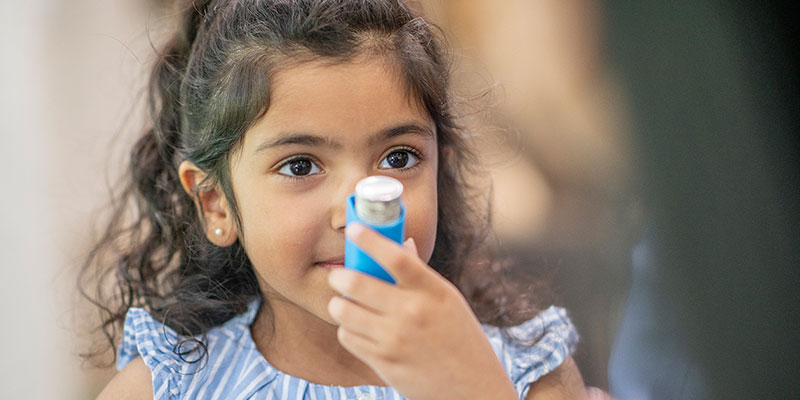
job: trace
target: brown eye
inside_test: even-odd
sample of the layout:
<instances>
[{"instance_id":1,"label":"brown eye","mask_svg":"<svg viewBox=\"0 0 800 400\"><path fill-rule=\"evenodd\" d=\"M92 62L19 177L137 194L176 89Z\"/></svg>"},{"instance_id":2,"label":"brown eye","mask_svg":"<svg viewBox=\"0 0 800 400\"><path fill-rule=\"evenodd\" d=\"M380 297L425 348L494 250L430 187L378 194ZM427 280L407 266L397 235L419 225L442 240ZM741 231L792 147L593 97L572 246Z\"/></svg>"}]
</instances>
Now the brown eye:
<instances>
[{"instance_id":1,"label":"brown eye","mask_svg":"<svg viewBox=\"0 0 800 400\"><path fill-rule=\"evenodd\" d=\"M278 172L281 174L291 177L297 177L310 175L319 173L320 169L314 162L307 158L296 158L288 161L283 164Z\"/></svg>"},{"instance_id":2,"label":"brown eye","mask_svg":"<svg viewBox=\"0 0 800 400\"><path fill-rule=\"evenodd\" d=\"M383 160L379 166L382 169L402 169L411 167L419 162L418 157L414 153L409 150L396 150L388 154Z\"/></svg>"},{"instance_id":3,"label":"brown eye","mask_svg":"<svg viewBox=\"0 0 800 400\"><path fill-rule=\"evenodd\" d=\"M293 174L298 175L307 175L311 170L312 165L310 161L306 160L296 160L298 161L293 161L289 163L290 169Z\"/></svg>"},{"instance_id":4,"label":"brown eye","mask_svg":"<svg viewBox=\"0 0 800 400\"><path fill-rule=\"evenodd\" d=\"M387 158L388 163L391 167L396 168L401 168L405 167L409 160L408 153L404 151L394 152L390 154Z\"/></svg>"}]
</instances>

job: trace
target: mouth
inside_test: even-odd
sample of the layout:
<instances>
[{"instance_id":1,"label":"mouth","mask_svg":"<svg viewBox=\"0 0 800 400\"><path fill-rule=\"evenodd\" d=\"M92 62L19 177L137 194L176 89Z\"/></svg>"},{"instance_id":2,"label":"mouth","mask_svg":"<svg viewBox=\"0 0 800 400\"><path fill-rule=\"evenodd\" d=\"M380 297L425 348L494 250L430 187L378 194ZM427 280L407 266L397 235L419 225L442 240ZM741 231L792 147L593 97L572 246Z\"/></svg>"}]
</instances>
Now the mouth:
<instances>
[{"instance_id":1,"label":"mouth","mask_svg":"<svg viewBox=\"0 0 800 400\"><path fill-rule=\"evenodd\" d=\"M327 269L342 268L344 267L344 258L339 258L335 259L332 259L323 261L315 262L314 265L323 268Z\"/></svg>"}]
</instances>

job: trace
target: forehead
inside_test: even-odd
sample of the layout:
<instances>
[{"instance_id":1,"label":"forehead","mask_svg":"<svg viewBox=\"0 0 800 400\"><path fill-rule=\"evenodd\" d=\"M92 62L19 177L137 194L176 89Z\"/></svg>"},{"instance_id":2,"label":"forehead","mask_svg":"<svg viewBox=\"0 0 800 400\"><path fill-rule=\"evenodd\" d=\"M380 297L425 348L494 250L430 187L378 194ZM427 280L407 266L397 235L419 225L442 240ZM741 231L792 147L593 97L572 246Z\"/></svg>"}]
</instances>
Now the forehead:
<instances>
[{"instance_id":1,"label":"forehead","mask_svg":"<svg viewBox=\"0 0 800 400\"><path fill-rule=\"evenodd\" d=\"M343 142L356 141L369 137L377 130L399 124L415 123L427 127L435 133L433 121L423 107L407 95L405 82L398 70L385 61L370 59L362 59L357 61L331 65L315 62L306 63L277 72L272 79L269 108L265 114L251 129L245 137L245 148L257 146L259 142L287 131L308 132L329 137Z\"/></svg>"}]
</instances>

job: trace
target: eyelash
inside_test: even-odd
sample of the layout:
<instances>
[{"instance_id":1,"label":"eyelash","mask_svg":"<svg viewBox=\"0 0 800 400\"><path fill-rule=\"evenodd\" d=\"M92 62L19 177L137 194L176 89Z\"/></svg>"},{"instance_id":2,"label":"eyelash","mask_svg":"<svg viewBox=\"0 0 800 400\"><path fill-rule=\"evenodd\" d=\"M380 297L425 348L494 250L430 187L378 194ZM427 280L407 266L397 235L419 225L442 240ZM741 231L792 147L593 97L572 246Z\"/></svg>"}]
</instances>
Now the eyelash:
<instances>
[{"instance_id":1,"label":"eyelash","mask_svg":"<svg viewBox=\"0 0 800 400\"><path fill-rule=\"evenodd\" d=\"M304 160L308 160L312 162L312 163L316 163L315 159L311 156L307 154L300 154L291 157L278 165L275 169L279 176L283 178L288 179L292 181L298 181L303 180L309 177L308 175L304 176L294 176L282 174L280 172L284 167L294 161Z\"/></svg>"},{"instance_id":2,"label":"eyelash","mask_svg":"<svg viewBox=\"0 0 800 400\"><path fill-rule=\"evenodd\" d=\"M407 172L418 167L424 159L420 151L408 146L398 146L391 149L387 152L385 157L380 160L382 160L388 155L398 151L407 151L417 158L417 163L410 167L402 168L394 168L393 170L404 172ZM308 160L316 164L315 158L307 154L300 154L291 157L278 165L275 170L280 171L285 166L294 161L303 160ZM298 176L286 175L278 173L280 177L293 181L302 181L314 175L302 175Z\"/></svg>"},{"instance_id":3,"label":"eyelash","mask_svg":"<svg viewBox=\"0 0 800 400\"><path fill-rule=\"evenodd\" d=\"M411 147L407 146L398 146L391 149L387 152L385 157L380 160L385 159L389 155L395 152L402 151L406 151L412 154L417 159L417 163L410 167L398 168L392 168L395 170L402 171L406 171L411 170L420 165L420 164L424 159L421 153L417 150Z\"/></svg>"}]
</instances>

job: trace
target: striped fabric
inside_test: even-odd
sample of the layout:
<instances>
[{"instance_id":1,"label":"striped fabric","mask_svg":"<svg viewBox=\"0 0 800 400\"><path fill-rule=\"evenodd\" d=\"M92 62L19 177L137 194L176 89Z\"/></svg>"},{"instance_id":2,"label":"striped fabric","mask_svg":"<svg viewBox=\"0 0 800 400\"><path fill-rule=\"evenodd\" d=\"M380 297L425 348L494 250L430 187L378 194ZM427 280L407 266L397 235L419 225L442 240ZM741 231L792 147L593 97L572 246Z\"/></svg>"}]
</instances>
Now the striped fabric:
<instances>
[{"instance_id":1,"label":"striped fabric","mask_svg":"<svg viewBox=\"0 0 800 400\"><path fill-rule=\"evenodd\" d=\"M390 387L370 386L344 387L315 384L284 373L272 367L257 349L250 333L249 326L257 313L260 302L256 300L250 304L248 311L211 330L204 336L209 356L200 362L193 363L183 360L174 352L178 337L176 332L155 320L142 308L130 308L126 317L123 340L118 350L117 369L119 370L140 355L152 372L154 399L223 399L326 400L391 400L404 398ZM499 328L488 326L483 327L491 344L509 375L521 399L526 396L530 383L556 368L574 349L578 339L575 329L562 308L551 307L528 321L507 331L514 338L538 340L534 346L521 346L505 339Z\"/></svg>"}]
</instances>

